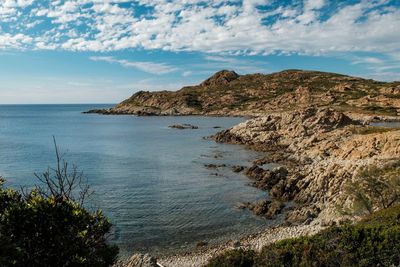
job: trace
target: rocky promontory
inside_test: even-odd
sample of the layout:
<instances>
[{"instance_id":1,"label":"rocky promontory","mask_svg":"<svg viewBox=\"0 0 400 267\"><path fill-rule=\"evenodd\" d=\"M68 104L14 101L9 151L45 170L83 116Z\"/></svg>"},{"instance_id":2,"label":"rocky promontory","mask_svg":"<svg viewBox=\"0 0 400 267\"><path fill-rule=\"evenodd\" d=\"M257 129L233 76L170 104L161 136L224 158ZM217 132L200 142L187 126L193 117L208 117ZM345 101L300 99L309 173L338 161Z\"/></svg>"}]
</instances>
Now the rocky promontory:
<instances>
[{"instance_id":1,"label":"rocky promontory","mask_svg":"<svg viewBox=\"0 0 400 267\"><path fill-rule=\"evenodd\" d=\"M143 116L178 115L246 116L258 116L268 114L272 112L283 111L307 107L311 105L321 107L333 107L338 110L360 114L395 116L400 112L400 82L381 82L333 73L315 71L293 70L287 70L270 74L254 74L240 75L233 71L224 70L214 74L209 78L197 85L184 87L177 91L160 91L154 92L140 91L110 109L96 109L85 112L112 115L129 114Z\"/></svg>"},{"instance_id":2,"label":"rocky promontory","mask_svg":"<svg viewBox=\"0 0 400 267\"><path fill-rule=\"evenodd\" d=\"M239 124L230 129L217 133L213 138L218 142L223 142L247 145L251 148L267 152L266 157L256 161L253 166L247 169L246 173L253 181L254 185L269 192L270 200L264 200L259 203L249 203L249 208L258 214L271 218L286 209L286 220L287 224L318 223L325 225L347 219L337 210L338 205L350 205L352 197L345 193L345 188L349 181L357 181L360 170L369 166L384 166L400 160L400 130L375 127L364 125L358 121L352 119L343 113L330 108L317 108L313 107L296 111L274 114L249 120ZM283 166L271 170L262 168L263 164L273 162Z\"/></svg>"}]
</instances>

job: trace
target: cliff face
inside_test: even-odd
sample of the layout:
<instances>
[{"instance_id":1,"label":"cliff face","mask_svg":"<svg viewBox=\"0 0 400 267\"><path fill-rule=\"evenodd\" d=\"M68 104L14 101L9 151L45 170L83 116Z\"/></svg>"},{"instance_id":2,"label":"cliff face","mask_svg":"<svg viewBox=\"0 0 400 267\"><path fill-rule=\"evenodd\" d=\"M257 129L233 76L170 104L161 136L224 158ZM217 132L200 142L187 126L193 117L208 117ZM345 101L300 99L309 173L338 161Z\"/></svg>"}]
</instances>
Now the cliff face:
<instances>
[{"instance_id":1,"label":"cliff face","mask_svg":"<svg viewBox=\"0 0 400 267\"><path fill-rule=\"evenodd\" d=\"M342 113L329 108L307 108L309 109L274 114L249 120L217 134L213 137L216 141L249 145L260 150L269 151L269 156L256 162L246 173L249 177L253 179L256 186L269 191L272 201L265 201L257 205L250 205L251 209L257 213L271 217L283 210L287 202L294 201L296 207L287 213L287 221L294 223L312 221L326 223L341 219L336 206L351 204L351 200L345 192L345 188L348 183L355 180L360 170L369 166L383 166L400 160L400 130L379 128L363 125ZM281 163L284 167L271 170L263 170L262 165L267 162Z\"/></svg>"},{"instance_id":2,"label":"cliff face","mask_svg":"<svg viewBox=\"0 0 400 267\"><path fill-rule=\"evenodd\" d=\"M154 92L148 92L140 91L111 109L92 111L93 112L108 114L164 115L260 115L275 111L284 111L289 109L306 107L312 105L317 106L334 107L339 110L371 114L396 115L400 109L400 82L387 83L330 73L312 71L288 70L271 74L259 74L239 75L233 71L224 70L217 73L200 84L195 86L185 87L175 92L166 91Z\"/></svg>"}]
</instances>

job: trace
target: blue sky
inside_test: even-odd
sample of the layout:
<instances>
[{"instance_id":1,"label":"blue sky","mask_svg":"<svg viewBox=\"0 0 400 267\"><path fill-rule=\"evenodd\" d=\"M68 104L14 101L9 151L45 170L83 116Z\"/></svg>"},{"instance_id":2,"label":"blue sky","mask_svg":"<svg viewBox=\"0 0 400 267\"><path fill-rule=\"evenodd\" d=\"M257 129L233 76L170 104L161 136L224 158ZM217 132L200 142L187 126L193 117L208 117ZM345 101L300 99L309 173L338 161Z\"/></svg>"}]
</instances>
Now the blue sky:
<instances>
[{"instance_id":1,"label":"blue sky","mask_svg":"<svg viewBox=\"0 0 400 267\"><path fill-rule=\"evenodd\" d=\"M191 0L172 1L168 0L140 0L134 1L115 0L0 0L0 103L117 103L139 90L175 90L185 85L196 84L220 69L231 69L241 74L257 72L268 73L293 68L336 72L387 81L400 80L400 1L388 0L360 1L296 0L291 1L253 0L234 1L216 0L207 1Z\"/></svg>"}]
</instances>

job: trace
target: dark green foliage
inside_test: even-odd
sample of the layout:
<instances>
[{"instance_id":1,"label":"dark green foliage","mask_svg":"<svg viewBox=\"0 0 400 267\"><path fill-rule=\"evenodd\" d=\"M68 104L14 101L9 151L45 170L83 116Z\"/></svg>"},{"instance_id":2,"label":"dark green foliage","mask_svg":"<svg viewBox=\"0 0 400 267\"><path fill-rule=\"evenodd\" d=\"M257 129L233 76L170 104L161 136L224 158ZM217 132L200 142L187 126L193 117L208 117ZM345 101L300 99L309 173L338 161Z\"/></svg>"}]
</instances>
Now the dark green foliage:
<instances>
[{"instance_id":1,"label":"dark green foliage","mask_svg":"<svg viewBox=\"0 0 400 267\"><path fill-rule=\"evenodd\" d=\"M118 253L118 248L107 244L105 237L110 230L111 224L101 212L90 213L76 203L66 200L52 197L46 198L33 191L26 197L11 189L4 189L1 182L0 193L0 266L110 266L115 260Z\"/></svg>"},{"instance_id":2,"label":"dark green foliage","mask_svg":"<svg viewBox=\"0 0 400 267\"><path fill-rule=\"evenodd\" d=\"M254 260L256 255L253 251L247 251L240 249L236 250L233 250L229 251L210 260L210 261L207 266L212 267L249 267L254 266L255 262Z\"/></svg>"},{"instance_id":3,"label":"dark green foliage","mask_svg":"<svg viewBox=\"0 0 400 267\"><path fill-rule=\"evenodd\" d=\"M29 192L24 191L20 192L4 188L4 181L0 176L0 266L33 267L38 266L42 267L53 266L109 266L114 263L118 254L118 247L107 244L106 238L111 228L111 224L101 211L90 212L83 207L84 201L89 192L89 187L84 183L82 174L74 166L70 172L68 163L61 158L54 139L57 161L56 168L48 170L41 174L35 176L43 183Z\"/></svg>"},{"instance_id":4,"label":"dark green foliage","mask_svg":"<svg viewBox=\"0 0 400 267\"><path fill-rule=\"evenodd\" d=\"M330 228L318 234L311 237L303 237L284 240L265 247L264 247L260 253L239 250L234 253L230 252L220 255L211 260L208 266L246 266L244 265L229 265L232 260L232 255L234 255L236 260L240 260L245 255L249 256L253 255L253 258L246 258L249 263L253 262L251 266L399 266L400 262L400 206L395 206L372 214L362 221L356 224Z\"/></svg>"},{"instance_id":5,"label":"dark green foliage","mask_svg":"<svg viewBox=\"0 0 400 267\"><path fill-rule=\"evenodd\" d=\"M200 111L202 110L202 106L201 101L198 100L198 96L193 92L194 93L189 93L184 96L185 101L188 107L192 107Z\"/></svg>"}]
</instances>

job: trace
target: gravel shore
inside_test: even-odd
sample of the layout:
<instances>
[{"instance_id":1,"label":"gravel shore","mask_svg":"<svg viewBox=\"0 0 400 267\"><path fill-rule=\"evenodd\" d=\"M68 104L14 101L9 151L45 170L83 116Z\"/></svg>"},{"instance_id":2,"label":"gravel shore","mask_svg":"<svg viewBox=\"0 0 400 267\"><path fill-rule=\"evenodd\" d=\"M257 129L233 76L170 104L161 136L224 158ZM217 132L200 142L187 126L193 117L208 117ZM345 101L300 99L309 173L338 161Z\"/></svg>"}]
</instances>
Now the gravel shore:
<instances>
[{"instance_id":1,"label":"gravel shore","mask_svg":"<svg viewBox=\"0 0 400 267\"><path fill-rule=\"evenodd\" d=\"M200 267L207 263L210 258L223 252L235 248L252 249L258 251L264 246L277 241L285 239L308 235L313 235L325 228L318 225L301 225L299 226L295 226L285 227L281 226L277 227L269 228L259 233L247 236L237 241L232 241L220 246L212 247L199 248L194 251L161 258L156 261L164 267Z\"/></svg>"}]
</instances>

